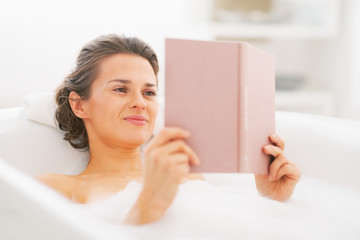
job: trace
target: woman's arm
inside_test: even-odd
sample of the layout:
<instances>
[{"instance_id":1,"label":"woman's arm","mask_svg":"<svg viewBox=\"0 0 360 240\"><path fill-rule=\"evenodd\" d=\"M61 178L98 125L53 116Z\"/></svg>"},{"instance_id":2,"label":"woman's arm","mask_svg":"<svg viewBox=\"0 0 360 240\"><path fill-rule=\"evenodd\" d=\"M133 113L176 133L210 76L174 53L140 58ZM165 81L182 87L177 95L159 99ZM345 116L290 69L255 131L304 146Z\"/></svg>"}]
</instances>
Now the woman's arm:
<instances>
[{"instance_id":1,"label":"woman's arm","mask_svg":"<svg viewBox=\"0 0 360 240\"><path fill-rule=\"evenodd\" d=\"M295 188L295 187L301 176L301 173L299 169L295 164L291 162L283 155L283 151L285 147L285 143L279 136L275 135L271 135L269 138L271 142L276 145L267 145L263 147L263 152L267 154L272 155L275 159L271 164L269 170L269 175L255 175L256 186L259 192L263 195L272 199L280 201L285 201L290 198Z\"/></svg>"},{"instance_id":2,"label":"woman's arm","mask_svg":"<svg viewBox=\"0 0 360 240\"><path fill-rule=\"evenodd\" d=\"M189 172L189 164L198 165L200 161L194 152L183 140L189 137L190 133L179 128L168 127L163 129L152 141L146 149L144 155L145 159L144 178L143 188L135 204L124 219L124 223L133 224L143 224L152 222L161 218L174 199L179 185L183 179Z\"/></svg>"}]
</instances>

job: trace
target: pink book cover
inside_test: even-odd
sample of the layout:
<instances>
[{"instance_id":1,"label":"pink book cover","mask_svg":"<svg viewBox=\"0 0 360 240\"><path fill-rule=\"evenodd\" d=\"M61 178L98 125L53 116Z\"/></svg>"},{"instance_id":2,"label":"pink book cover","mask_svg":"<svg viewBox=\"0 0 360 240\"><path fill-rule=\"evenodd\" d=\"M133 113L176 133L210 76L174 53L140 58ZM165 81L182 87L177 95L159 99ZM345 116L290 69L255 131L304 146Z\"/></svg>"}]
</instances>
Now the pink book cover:
<instances>
[{"instance_id":1,"label":"pink book cover","mask_svg":"<svg viewBox=\"0 0 360 240\"><path fill-rule=\"evenodd\" d=\"M191 132L191 136L186 141L198 155L201 161L200 165L191 167L191 172L222 173L240 172L245 173L267 174L271 158L262 152L262 147L270 143L267 137L275 132L275 63L274 56L247 43L241 42L201 41L196 40L166 39L165 44L165 126L178 126Z\"/></svg>"}]
</instances>

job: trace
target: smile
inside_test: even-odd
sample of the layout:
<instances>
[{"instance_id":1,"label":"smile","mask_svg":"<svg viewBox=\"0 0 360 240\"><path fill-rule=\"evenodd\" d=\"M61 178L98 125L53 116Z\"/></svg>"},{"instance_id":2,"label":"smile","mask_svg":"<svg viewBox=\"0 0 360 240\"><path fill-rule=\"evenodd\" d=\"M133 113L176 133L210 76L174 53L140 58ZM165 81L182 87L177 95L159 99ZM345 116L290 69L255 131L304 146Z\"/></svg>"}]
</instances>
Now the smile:
<instances>
[{"instance_id":1,"label":"smile","mask_svg":"<svg viewBox=\"0 0 360 240\"><path fill-rule=\"evenodd\" d=\"M137 125L143 125L147 124L147 120L144 116L140 115L132 115L134 116L129 116L124 118L124 120L125 120L132 124Z\"/></svg>"}]
</instances>

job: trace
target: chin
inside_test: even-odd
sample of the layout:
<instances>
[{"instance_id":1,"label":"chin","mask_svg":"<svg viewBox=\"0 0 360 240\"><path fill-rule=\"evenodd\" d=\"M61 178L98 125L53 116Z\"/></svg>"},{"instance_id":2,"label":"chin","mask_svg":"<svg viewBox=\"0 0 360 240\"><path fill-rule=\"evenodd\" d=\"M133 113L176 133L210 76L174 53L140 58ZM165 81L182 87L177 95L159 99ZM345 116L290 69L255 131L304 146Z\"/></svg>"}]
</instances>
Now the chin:
<instances>
[{"instance_id":1,"label":"chin","mask_svg":"<svg viewBox=\"0 0 360 240\"><path fill-rule=\"evenodd\" d=\"M138 146L142 145L146 142L148 141L152 134L151 135L151 131L150 133L137 133L139 134L134 133L127 135L126 142L129 144Z\"/></svg>"},{"instance_id":2,"label":"chin","mask_svg":"<svg viewBox=\"0 0 360 240\"><path fill-rule=\"evenodd\" d=\"M146 139L130 139L132 140L128 141L128 143L135 146L139 146L143 145L146 141Z\"/></svg>"}]
</instances>

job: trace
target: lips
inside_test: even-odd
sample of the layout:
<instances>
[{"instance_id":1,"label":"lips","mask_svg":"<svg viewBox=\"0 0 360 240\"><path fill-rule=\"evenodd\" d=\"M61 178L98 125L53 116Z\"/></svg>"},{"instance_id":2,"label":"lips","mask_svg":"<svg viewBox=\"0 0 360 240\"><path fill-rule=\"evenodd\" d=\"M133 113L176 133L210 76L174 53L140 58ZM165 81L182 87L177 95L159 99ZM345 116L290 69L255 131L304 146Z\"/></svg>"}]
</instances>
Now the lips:
<instances>
[{"instance_id":1,"label":"lips","mask_svg":"<svg viewBox=\"0 0 360 240\"><path fill-rule=\"evenodd\" d=\"M125 117L124 120L125 120L132 124L137 125L145 125L147 122L148 121L147 118L141 115L133 115L131 116Z\"/></svg>"}]
</instances>

